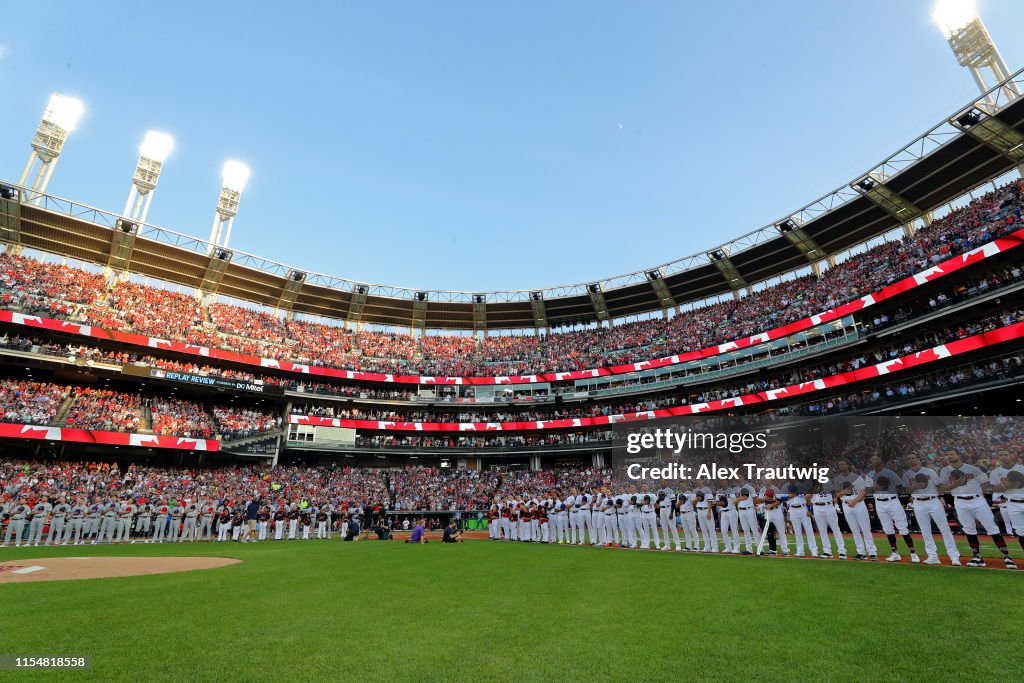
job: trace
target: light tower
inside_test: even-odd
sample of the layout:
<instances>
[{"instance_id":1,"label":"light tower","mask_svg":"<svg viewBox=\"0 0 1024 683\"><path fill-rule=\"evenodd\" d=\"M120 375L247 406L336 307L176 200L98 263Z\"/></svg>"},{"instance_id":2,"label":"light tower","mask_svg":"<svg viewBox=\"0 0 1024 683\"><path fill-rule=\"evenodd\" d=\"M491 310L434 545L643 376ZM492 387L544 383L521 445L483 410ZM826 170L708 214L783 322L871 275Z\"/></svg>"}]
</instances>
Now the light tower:
<instances>
[{"instance_id":1,"label":"light tower","mask_svg":"<svg viewBox=\"0 0 1024 683\"><path fill-rule=\"evenodd\" d=\"M122 215L129 220L144 223L149 210L153 194L158 182L164 161L173 149L174 142L170 135L150 130L146 134L140 150L140 155L134 174L132 187Z\"/></svg>"},{"instance_id":2,"label":"light tower","mask_svg":"<svg viewBox=\"0 0 1024 683\"><path fill-rule=\"evenodd\" d=\"M982 94L987 94L990 88L1008 79L1011 75L1006 64L993 41L984 23L978 14L973 0L939 0L933 10L932 16L942 31L959 64L970 70ZM1001 88L1007 100L1012 100L1021 95L1021 91L1016 84L1009 83ZM985 75L985 70L989 71L995 81L990 85Z\"/></svg>"},{"instance_id":3,"label":"light tower","mask_svg":"<svg viewBox=\"0 0 1024 683\"><path fill-rule=\"evenodd\" d=\"M37 160L40 162L31 185L23 202L38 202L47 187L68 135L75 129L84 112L84 105L80 100L55 93L51 96L31 144L32 150L19 181L19 185L26 187Z\"/></svg>"},{"instance_id":4,"label":"light tower","mask_svg":"<svg viewBox=\"0 0 1024 683\"><path fill-rule=\"evenodd\" d=\"M209 241L211 253L217 245L227 247L230 237L234 218L237 213L241 195L249 178L250 172L247 166L237 161L227 161L224 165L222 171L222 186ZM223 235L223 242L219 241Z\"/></svg>"}]
</instances>

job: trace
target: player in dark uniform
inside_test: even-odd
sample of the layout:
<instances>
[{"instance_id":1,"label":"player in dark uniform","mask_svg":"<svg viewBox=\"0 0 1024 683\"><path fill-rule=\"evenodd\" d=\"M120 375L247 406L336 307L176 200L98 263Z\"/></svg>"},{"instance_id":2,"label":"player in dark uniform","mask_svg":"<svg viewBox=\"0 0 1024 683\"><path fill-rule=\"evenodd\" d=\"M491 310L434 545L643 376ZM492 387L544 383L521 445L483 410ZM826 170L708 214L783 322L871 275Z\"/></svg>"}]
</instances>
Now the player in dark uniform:
<instances>
[{"instance_id":1,"label":"player in dark uniform","mask_svg":"<svg viewBox=\"0 0 1024 683\"><path fill-rule=\"evenodd\" d=\"M283 507L279 507L273 512L274 528L274 540L283 540L285 528L287 523L287 512Z\"/></svg>"}]
</instances>

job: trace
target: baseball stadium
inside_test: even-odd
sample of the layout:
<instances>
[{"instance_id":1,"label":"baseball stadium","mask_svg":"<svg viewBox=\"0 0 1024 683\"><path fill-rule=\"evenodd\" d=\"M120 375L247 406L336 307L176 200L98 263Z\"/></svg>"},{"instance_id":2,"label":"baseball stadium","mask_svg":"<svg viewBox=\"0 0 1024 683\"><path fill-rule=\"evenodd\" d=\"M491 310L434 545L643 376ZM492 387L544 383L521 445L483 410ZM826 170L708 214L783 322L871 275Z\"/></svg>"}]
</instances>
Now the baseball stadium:
<instances>
[{"instance_id":1,"label":"baseball stadium","mask_svg":"<svg viewBox=\"0 0 1024 683\"><path fill-rule=\"evenodd\" d=\"M40 98L14 86L43 76L0 76L4 105L0 179L0 675L11 680L368 680L411 681L1012 679L1019 678L1024 626L1024 94L1024 69L1011 71L992 37L1014 38L1011 3L944 0L913 8L929 20L920 40L943 49L930 120L887 148L885 158L828 181L839 187L752 230L770 215L728 214L714 231L619 229L619 239L642 242L640 268L608 242L603 258L565 266L579 281L521 263L546 249L541 235L506 255L499 228L452 240L424 214L423 242L444 242L442 263L424 253L421 270L395 265L393 282L446 280L472 259L522 282L517 290L471 270L480 288L432 289L385 284L358 275L418 246L381 232L370 254L348 242L345 206L332 215L304 210L306 174L348 172L301 157L289 186L256 184L262 169L231 158L220 166L220 188L201 208L211 229L159 227L149 211L191 225L191 207L166 201L179 160L194 181L199 144L157 129L115 63L144 56L131 47L102 67L90 42L31 52L27 44L49 34L36 27L19 41L0 30L0 70L27 70L51 51L62 70ZM274 60L302 82L304 63L320 61L373 91L405 86L324 57L337 47L311 39L272 56L238 48L229 35L218 49L239 53L219 85L189 56L179 62L178 116L212 120L248 87L234 82L241 64L258 71ZM107 115L138 127L135 158L97 155L75 167L76 143L96 134L87 122ZM737 176L688 176L692 201L722 185L786 183L757 153L730 163ZM93 177L134 164L123 210L100 209ZM769 114L756 100L702 103L702 116L738 126ZM315 157L338 112L324 102L302 131L302 144L265 140ZM436 25L390 17L396 31L436 28L457 43L469 8L456 2ZM506 199L457 191L467 205L502 213ZM477 77L458 49L454 78L469 94ZM274 223L273 239L303 245L273 253L253 225ZM886 129L888 101L864 113L861 126ZM427 79L425 66L397 58L388 68ZM89 100L93 85L121 93L115 102ZM707 137L744 135L708 121ZM412 165L388 150L378 164ZM563 18L575 22L591 8L577 5ZM978 12L1003 11L989 29ZM12 28L39 20L12 13ZM248 214L257 191L271 197ZM641 100L633 114L663 105ZM840 133L855 148L859 132Z\"/></svg>"}]
</instances>

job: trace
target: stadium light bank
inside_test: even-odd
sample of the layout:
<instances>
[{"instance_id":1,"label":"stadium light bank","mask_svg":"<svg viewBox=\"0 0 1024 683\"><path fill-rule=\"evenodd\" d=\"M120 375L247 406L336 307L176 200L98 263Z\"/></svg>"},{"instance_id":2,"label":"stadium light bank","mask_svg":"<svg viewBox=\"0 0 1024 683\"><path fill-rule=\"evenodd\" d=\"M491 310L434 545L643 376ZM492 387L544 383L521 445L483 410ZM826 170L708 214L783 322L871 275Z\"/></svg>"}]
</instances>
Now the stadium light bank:
<instances>
[{"instance_id":1,"label":"stadium light bank","mask_svg":"<svg viewBox=\"0 0 1024 683\"><path fill-rule=\"evenodd\" d=\"M978 87L983 95L988 94L991 88L985 75L986 68L995 79L994 85L1008 80L1011 74L1005 62L977 11L974 0L939 0L933 8L932 17L942 31L959 64L970 70ZM1006 82L1002 89L1006 98L1011 101L1022 94L1016 83Z\"/></svg>"},{"instance_id":2,"label":"stadium light bank","mask_svg":"<svg viewBox=\"0 0 1024 683\"><path fill-rule=\"evenodd\" d=\"M164 163L174 146L173 138L167 134L150 130L146 134L140 150L140 156L133 177L133 184L123 214L124 218L141 223L145 222L156 186Z\"/></svg>"},{"instance_id":3,"label":"stadium light bank","mask_svg":"<svg viewBox=\"0 0 1024 683\"><path fill-rule=\"evenodd\" d=\"M53 92L31 143L32 150L19 180L19 186L29 187L27 194L22 200L27 203L37 203L45 192L65 143L69 135L76 128L84 113L84 105L80 100ZM31 186L26 183L39 161Z\"/></svg>"},{"instance_id":4,"label":"stadium light bank","mask_svg":"<svg viewBox=\"0 0 1024 683\"><path fill-rule=\"evenodd\" d=\"M234 218L236 216L241 196L249 179L250 171L246 165L240 162L231 160L224 163L222 171L222 186L209 240L211 253L218 246L227 247L230 239Z\"/></svg>"}]
</instances>

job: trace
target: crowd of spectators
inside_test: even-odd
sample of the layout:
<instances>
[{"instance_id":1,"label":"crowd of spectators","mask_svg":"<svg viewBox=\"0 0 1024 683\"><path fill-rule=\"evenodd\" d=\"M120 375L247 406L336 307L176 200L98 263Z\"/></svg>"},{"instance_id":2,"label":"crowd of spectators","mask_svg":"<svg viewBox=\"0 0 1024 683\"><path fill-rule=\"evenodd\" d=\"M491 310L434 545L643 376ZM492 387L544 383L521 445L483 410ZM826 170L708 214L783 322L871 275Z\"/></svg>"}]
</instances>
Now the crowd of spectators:
<instances>
[{"instance_id":1,"label":"crowd of spectators","mask_svg":"<svg viewBox=\"0 0 1024 683\"><path fill-rule=\"evenodd\" d=\"M140 395L90 387L72 389L73 401L65 417L65 423L68 427L95 430L123 432L138 432L141 423L143 403Z\"/></svg>"},{"instance_id":2,"label":"crowd of spectators","mask_svg":"<svg viewBox=\"0 0 1024 683\"><path fill-rule=\"evenodd\" d=\"M277 430L281 428L281 417L250 409L219 407L214 407L212 413L219 433L224 440L236 440L248 438L252 436Z\"/></svg>"},{"instance_id":3,"label":"crowd of spectators","mask_svg":"<svg viewBox=\"0 0 1024 683\"><path fill-rule=\"evenodd\" d=\"M193 438L211 438L218 437L235 440L281 429L281 416L249 408L216 406L209 410L198 402L164 397L148 397L138 393L128 393L93 387L77 387L15 379L2 379L0 383L0 409L3 422L22 424L53 425L60 423L73 428L123 432L140 432L146 428L144 416L147 409L150 416L152 434ZM60 408L70 398L62 421L57 420Z\"/></svg>"},{"instance_id":4,"label":"crowd of spectators","mask_svg":"<svg viewBox=\"0 0 1024 683\"><path fill-rule=\"evenodd\" d=\"M417 335L364 329L356 331L216 302L205 308L195 297L126 281L117 282L104 301L104 277L66 266L6 255L0 263L0 293L6 306L68 318L80 318L97 325L229 349L247 354L354 370L433 375L501 375L574 370L633 362L690 351L754 334L836 307L1021 227L1022 181L1016 181L978 198L909 237L886 242L852 255L819 275L807 275L763 287L743 297L676 314L668 319L657 318L539 335L509 334L483 337L435 334Z\"/></svg>"},{"instance_id":5,"label":"crowd of spectators","mask_svg":"<svg viewBox=\"0 0 1024 683\"><path fill-rule=\"evenodd\" d=\"M47 425L52 422L68 395L67 388L51 384L25 380L5 379L0 381L0 407L3 422L19 424Z\"/></svg>"},{"instance_id":6,"label":"crowd of spectators","mask_svg":"<svg viewBox=\"0 0 1024 683\"><path fill-rule=\"evenodd\" d=\"M342 467L265 466L261 465L173 468L131 465L122 470L116 463L98 462L52 461L48 462L0 459L0 493L13 496L23 494L36 498L46 494L52 498L62 494L70 496L83 495L90 499L113 500L122 495L141 500L237 502L261 495L266 501L290 503L304 501L330 502L339 508L382 506L389 502L386 470Z\"/></svg>"},{"instance_id":7,"label":"crowd of spectators","mask_svg":"<svg viewBox=\"0 0 1024 683\"><path fill-rule=\"evenodd\" d=\"M154 434L168 436L181 436L191 438L212 438L216 433L216 426L212 417L200 404L192 401L162 398L155 398L150 401L150 408L152 419L152 430Z\"/></svg>"},{"instance_id":8,"label":"crowd of spectators","mask_svg":"<svg viewBox=\"0 0 1024 683\"><path fill-rule=\"evenodd\" d=\"M140 284L127 280L117 283L111 291L108 305L85 308L82 316L90 323L110 329L129 329L135 332L161 338L185 339L188 331L202 321L198 303L195 297L182 293Z\"/></svg>"},{"instance_id":9,"label":"crowd of spectators","mask_svg":"<svg viewBox=\"0 0 1024 683\"><path fill-rule=\"evenodd\" d=\"M401 511L420 510L461 510L486 509L489 505L499 479L497 472L481 472L463 469L416 467L409 467L404 469L389 471L390 489L393 509Z\"/></svg>"}]
</instances>

